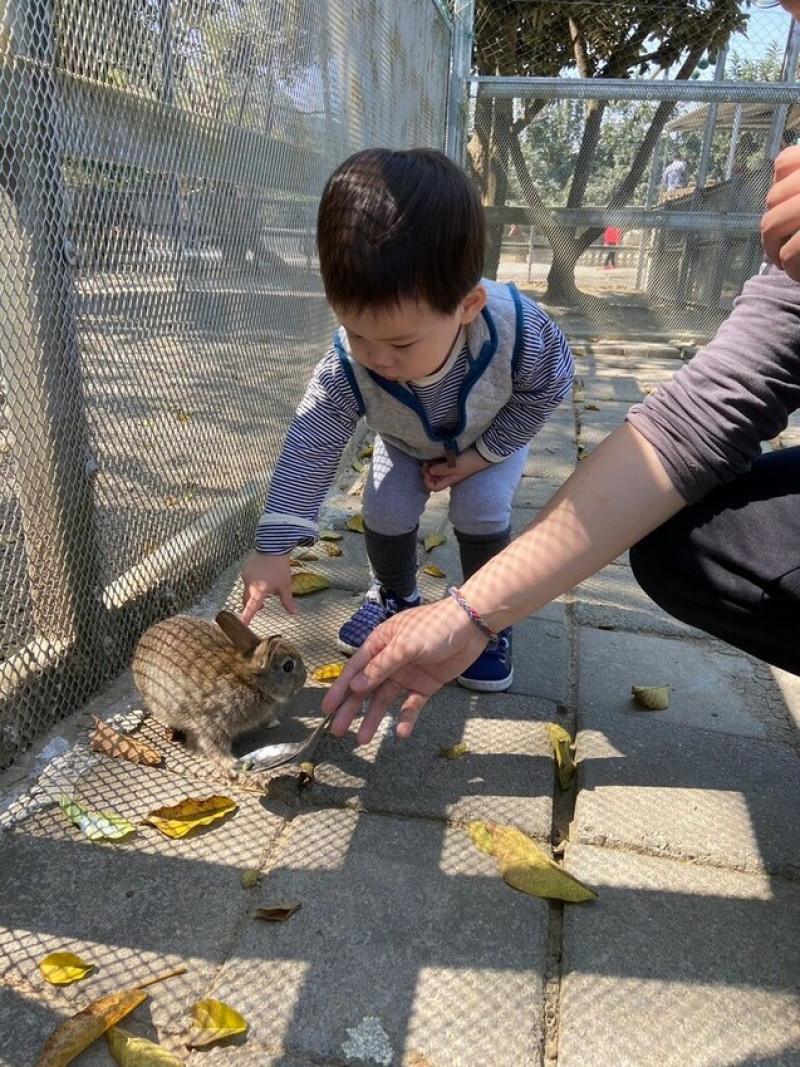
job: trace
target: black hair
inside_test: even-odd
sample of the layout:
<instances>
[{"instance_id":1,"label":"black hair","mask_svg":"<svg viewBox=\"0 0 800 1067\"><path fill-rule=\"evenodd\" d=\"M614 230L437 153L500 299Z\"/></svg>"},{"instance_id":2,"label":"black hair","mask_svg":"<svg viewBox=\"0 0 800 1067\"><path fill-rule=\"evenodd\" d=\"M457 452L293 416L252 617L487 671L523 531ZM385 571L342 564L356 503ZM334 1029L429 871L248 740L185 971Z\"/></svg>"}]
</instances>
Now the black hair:
<instances>
[{"instance_id":1,"label":"black hair","mask_svg":"<svg viewBox=\"0 0 800 1067\"><path fill-rule=\"evenodd\" d=\"M450 315L482 278L485 242L485 217L477 189L464 171L439 151L420 148L403 151L368 149L352 155L335 170L325 185L318 210L317 237L321 272L326 296L332 306L357 312L370 308L389 308L406 299L426 302L433 310Z\"/></svg>"}]
</instances>

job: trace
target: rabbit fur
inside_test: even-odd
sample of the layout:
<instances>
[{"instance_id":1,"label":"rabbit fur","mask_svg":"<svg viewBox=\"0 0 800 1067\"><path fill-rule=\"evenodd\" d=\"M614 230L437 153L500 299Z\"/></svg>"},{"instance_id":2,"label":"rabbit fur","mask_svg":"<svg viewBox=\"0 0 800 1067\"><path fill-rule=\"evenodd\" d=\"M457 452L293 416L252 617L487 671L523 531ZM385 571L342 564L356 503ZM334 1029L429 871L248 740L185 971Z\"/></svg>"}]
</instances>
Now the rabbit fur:
<instances>
[{"instance_id":1,"label":"rabbit fur","mask_svg":"<svg viewBox=\"0 0 800 1067\"><path fill-rule=\"evenodd\" d=\"M305 683L307 672L298 648L278 634L262 640L230 611L221 611L213 623L193 616L177 615L152 625L140 638L133 657L132 675L148 712L160 723L185 735L187 745L212 761L217 767L233 778L232 741L239 735L262 725L277 726L277 707L291 698Z\"/></svg>"}]
</instances>

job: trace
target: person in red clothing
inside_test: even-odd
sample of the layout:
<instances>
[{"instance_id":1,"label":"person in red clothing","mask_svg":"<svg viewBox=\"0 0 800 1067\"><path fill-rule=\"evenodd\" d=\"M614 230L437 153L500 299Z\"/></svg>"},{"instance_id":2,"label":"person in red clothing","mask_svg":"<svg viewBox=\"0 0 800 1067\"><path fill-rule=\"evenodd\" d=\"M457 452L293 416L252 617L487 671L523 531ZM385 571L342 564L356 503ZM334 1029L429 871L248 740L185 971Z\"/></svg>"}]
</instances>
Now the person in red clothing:
<instances>
[{"instance_id":1,"label":"person in red clothing","mask_svg":"<svg viewBox=\"0 0 800 1067\"><path fill-rule=\"evenodd\" d=\"M604 243L608 249L604 264L604 269L616 269L616 250L621 242L622 236L622 230L614 226L608 226L605 231L604 236Z\"/></svg>"}]
</instances>

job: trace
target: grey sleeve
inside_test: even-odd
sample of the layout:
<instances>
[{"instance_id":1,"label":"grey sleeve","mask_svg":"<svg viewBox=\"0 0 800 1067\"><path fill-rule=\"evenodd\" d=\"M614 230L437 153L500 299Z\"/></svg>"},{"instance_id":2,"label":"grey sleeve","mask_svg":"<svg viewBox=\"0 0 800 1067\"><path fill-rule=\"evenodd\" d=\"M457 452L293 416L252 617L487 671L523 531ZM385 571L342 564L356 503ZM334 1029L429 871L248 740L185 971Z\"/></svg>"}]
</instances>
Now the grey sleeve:
<instances>
[{"instance_id":1,"label":"grey sleeve","mask_svg":"<svg viewBox=\"0 0 800 1067\"><path fill-rule=\"evenodd\" d=\"M774 267L747 281L731 313L708 344L666 384L630 410L626 420L655 447L676 489L689 504L702 499L710 490L745 472L761 450L761 444L785 429L789 415L800 406L800 285Z\"/></svg>"}]
</instances>

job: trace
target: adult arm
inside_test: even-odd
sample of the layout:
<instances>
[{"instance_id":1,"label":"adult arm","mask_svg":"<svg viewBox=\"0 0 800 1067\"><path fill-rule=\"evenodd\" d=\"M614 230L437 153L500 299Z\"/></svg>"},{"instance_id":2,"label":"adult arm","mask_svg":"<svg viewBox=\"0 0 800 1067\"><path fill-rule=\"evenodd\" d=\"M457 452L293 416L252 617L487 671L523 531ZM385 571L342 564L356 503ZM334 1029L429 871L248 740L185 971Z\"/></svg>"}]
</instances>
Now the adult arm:
<instances>
[{"instance_id":1,"label":"adult arm","mask_svg":"<svg viewBox=\"0 0 800 1067\"><path fill-rule=\"evenodd\" d=\"M790 413L800 407L800 285L774 266L747 281L732 311L711 342L670 380L628 413L627 420L654 446L674 485L688 503L698 502L711 490L747 471L761 450L762 442L772 439L785 428Z\"/></svg>"}]
</instances>

